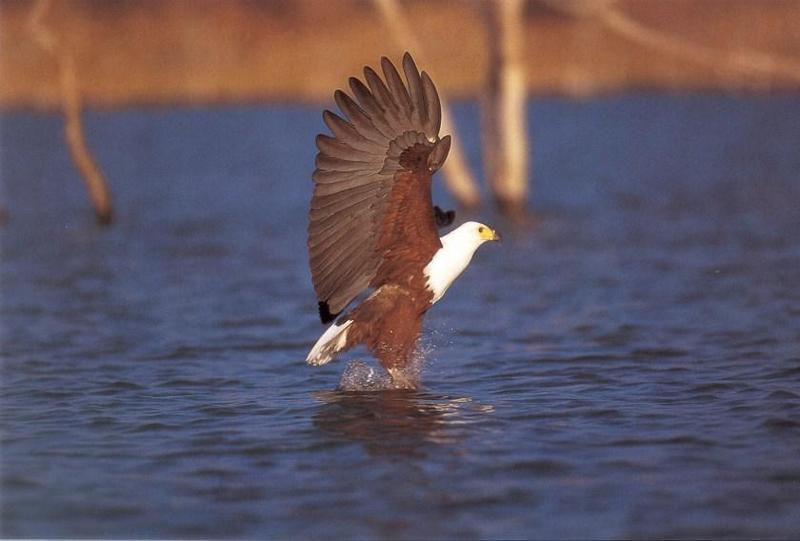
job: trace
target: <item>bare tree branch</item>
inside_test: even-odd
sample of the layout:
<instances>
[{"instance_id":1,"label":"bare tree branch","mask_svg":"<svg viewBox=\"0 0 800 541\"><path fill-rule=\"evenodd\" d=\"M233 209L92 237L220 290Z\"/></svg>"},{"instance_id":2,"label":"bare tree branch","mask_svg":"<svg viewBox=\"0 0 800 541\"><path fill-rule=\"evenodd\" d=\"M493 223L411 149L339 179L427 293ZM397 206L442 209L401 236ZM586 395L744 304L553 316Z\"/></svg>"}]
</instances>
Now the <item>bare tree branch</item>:
<instances>
[{"instance_id":1,"label":"bare tree branch","mask_svg":"<svg viewBox=\"0 0 800 541\"><path fill-rule=\"evenodd\" d=\"M637 21L625 12L612 0L541 0L553 9L580 18L595 18L610 30L635 42L683 59L718 70L724 70L752 76L772 76L781 77L795 81L800 81L800 61L748 49L738 49L731 51L723 51L701 44L692 42L681 37L651 28Z\"/></svg>"}]
</instances>

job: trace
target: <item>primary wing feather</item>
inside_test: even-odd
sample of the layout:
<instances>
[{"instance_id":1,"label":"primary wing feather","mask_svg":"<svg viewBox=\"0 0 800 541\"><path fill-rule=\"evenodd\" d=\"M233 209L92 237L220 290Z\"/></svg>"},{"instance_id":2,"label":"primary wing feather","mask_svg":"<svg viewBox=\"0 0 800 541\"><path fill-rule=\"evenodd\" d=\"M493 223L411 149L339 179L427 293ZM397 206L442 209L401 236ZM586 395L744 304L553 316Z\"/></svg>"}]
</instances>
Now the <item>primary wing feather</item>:
<instances>
[{"instance_id":1,"label":"primary wing feather","mask_svg":"<svg viewBox=\"0 0 800 541\"><path fill-rule=\"evenodd\" d=\"M353 97L338 89L333 96L342 116L325 110L322 117L332 135L320 134L316 140L318 151L313 179L315 186L311 206L308 244L312 279L319 300L323 321L330 320L366 288L380 281L387 261L412 253L417 245L423 245L428 249L439 243L430 202L430 176L440 163L431 168L428 157L440 141L438 134L441 116L439 96L427 73L420 72L407 52L402 63L404 83L396 67L385 57L380 60L384 79L370 67L364 69L364 82L351 77L349 84ZM423 209L430 205L430 225L427 219L408 225L414 235L402 236L406 222L415 218L407 215L406 208ZM416 185L395 191L397 182Z\"/></svg>"}]
</instances>

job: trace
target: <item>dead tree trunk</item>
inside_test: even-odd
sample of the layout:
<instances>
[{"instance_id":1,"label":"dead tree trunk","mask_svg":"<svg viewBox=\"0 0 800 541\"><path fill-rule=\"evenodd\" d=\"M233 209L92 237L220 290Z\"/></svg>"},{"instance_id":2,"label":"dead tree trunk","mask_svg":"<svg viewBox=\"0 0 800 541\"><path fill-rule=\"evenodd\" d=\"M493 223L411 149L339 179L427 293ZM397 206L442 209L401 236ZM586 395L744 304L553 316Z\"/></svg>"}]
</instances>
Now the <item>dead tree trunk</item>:
<instances>
[{"instance_id":1,"label":"dead tree trunk","mask_svg":"<svg viewBox=\"0 0 800 541\"><path fill-rule=\"evenodd\" d=\"M521 218L525 217L528 192L528 161L529 149L527 129L527 95L524 64L522 56L524 48L524 2L520 0L491 0L483 4L484 16L487 22L489 59L481 111L483 130L483 146L486 171L495 201L501 211L512 218Z\"/></svg>"},{"instance_id":2,"label":"dead tree trunk","mask_svg":"<svg viewBox=\"0 0 800 541\"><path fill-rule=\"evenodd\" d=\"M98 222L102 225L110 225L113 215L111 197L103 174L90 152L86 143L82 120L82 106L78 83L74 58L70 49L59 41L42 21L50 5L49 0L40 0L34 5L30 20L30 28L36 42L55 59L57 64L61 94L62 110L65 122L65 139L74 163L84 182Z\"/></svg>"}]
</instances>

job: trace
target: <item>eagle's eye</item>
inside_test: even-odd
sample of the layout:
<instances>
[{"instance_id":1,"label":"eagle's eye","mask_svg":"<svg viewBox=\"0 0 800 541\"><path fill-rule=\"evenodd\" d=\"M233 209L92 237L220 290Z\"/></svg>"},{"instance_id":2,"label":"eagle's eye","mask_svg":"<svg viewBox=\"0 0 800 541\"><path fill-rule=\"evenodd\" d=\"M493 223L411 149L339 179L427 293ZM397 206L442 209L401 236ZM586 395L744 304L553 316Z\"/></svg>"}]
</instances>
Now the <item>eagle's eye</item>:
<instances>
[{"instance_id":1,"label":"eagle's eye","mask_svg":"<svg viewBox=\"0 0 800 541\"><path fill-rule=\"evenodd\" d=\"M484 232L485 228L481 226L481 227L478 228L478 231L481 235Z\"/></svg>"}]
</instances>

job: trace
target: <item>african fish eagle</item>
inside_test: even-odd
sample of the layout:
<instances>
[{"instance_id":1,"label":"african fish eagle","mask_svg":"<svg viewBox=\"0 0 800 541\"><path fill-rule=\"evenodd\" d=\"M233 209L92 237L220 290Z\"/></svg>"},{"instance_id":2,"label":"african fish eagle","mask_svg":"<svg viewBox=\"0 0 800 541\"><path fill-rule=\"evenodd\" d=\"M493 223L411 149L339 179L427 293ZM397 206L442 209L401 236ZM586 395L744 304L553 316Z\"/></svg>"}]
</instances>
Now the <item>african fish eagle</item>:
<instances>
[{"instance_id":1,"label":"african fish eagle","mask_svg":"<svg viewBox=\"0 0 800 541\"><path fill-rule=\"evenodd\" d=\"M413 357L425 313L443 294L469 263L476 249L485 242L501 238L494 229L476 222L467 222L440 238L436 221L451 222L454 215L433 207L431 191L432 175L442 166L450 148L450 135L439 138L441 107L436 88L426 72L419 72L411 56L406 52L402 62L405 84L394 65L384 56L381 61L384 80L370 67L363 68L366 84L352 76L348 83L357 102L340 89L335 92L334 99L344 118L326 110L322 117L333 136L318 134L313 197L311 203L308 243L311 274L323 323L335 322L323 333L306 358L309 364L322 365L333 359L336 354L362 344L382 363L398 386L415 386L404 371ZM374 291L358 306L336 319L353 299L369 287Z\"/></svg>"}]
</instances>

